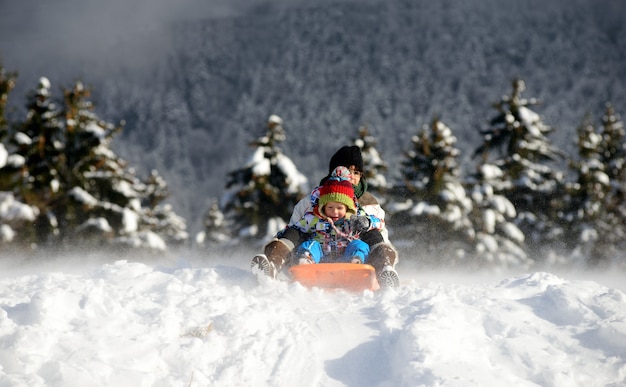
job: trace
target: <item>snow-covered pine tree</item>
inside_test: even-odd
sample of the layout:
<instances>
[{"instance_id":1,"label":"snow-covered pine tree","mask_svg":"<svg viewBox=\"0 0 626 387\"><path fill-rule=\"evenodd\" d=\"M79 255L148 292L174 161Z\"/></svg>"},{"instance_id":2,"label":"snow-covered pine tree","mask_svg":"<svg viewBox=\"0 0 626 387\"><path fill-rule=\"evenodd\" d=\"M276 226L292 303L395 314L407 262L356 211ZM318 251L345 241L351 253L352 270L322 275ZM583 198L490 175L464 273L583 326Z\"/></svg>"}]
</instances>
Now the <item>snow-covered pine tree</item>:
<instances>
[{"instance_id":1,"label":"snow-covered pine tree","mask_svg":"<svg viewBox=\"0 0 626 387\"><path fill-rule=\"evenodd\" d=\"M291 159L284 154L278 145L284 141L286 137L283 127L283 122L281 118L272 114L267 121L265 134L249 145L256 148L251 157L244 167L229 173L226 185L227 191L222 198L221 207L226 217L229 231L234 238L255 241L264 241L268 239L285 226L296 203L305 195L307 180L297 169Z\"/></svg>"},{"instance_id":2,"label":"snow-covered pine tree","mask_svg":"<svg viewBox=\"0 0 626 387\"><path fill-rule=\"evenodd\" d=\"M510 267L517 266L527 267L532 263L528 258L524 249L525 236L513 222L516 215L515 207L507 198L494 192L492 181L500 178L502 172L497 166L485 163L479 166L476 174L468 179L466 183L471 193L473 207L470 216L475 232L474 243L477 263L495 264L501 267Z\"/></svg>"},{"instance_id":3,"label":"snow-covered pine tree","mask_svg":"<svg viewBox=\"0 0 626 387\"><path fill-rule=\"evenodd\" d=\"M159 206L167 196L167 185L155 170L144 182L140 180L133 169L110 149L112 138L123 129L99 119L93 111L94 107L89 98L91 92L78 81L72 88L64 91L65 157L63 183L66 189L64 199L53 207L59 219L62 240L71 246L80 245L86 242L126 248L139 248L153 250L165 250L168 246L184 243L188 238L184 220L175 214L170 206Z\"/></svg>"},{"instance_id":4,"label":"snow-covered pine tree","mask_svg":"<svg viewBox=\"0 0 626 387\"><path fill-rule=\"evenodd\" d=\"M556 163L562 156L561 152L551 144L547 136L553 129L544 123L539 115L529 108L538 104L538 100L522 98L521 94L525 89L524 80L514 79L512 95L504 97L493 105L499 112L491 121L489 127L481 131L484 143L476 150L476 154L482 154L483 160L498 167L503 173L492 185L496 194L501 194L514 204L517 212L516 223L526 237L526 246L538 254L561 234L557 219L558 206L564 191L562 184L564 174L557 169Z\"/></svg>"},{"instance_id":5,"label":"snow-covered pine tree","mask_svg":"<svg viewBox=\"0 0 626 387\"><path fill-rule=\"evenodd\" d=\"M563 208L561 216L565 231L564 235L565 243L569 250L574 252L574 257L578 257L583 260L597 260L604 250L598 243L602 232L606 208L604 204L610 191L610 179L606 172L606 168L603 162L603 156L602 136L594 126L590 117L586 117L577 130L577 139L578 159L570 161L570 166L574 172L576 180L571 183L567 184L567 196L563 201L568 205Z\"/></svg>"},{"instance_id":6,"label":"snow-covered pine tree","mask_svg":"<svg viewBox=\"0 0 626 387\"><path fill-rule=\"evenodd\" d=\"M9 124L6 118L6 109L9 95L14 88L16 83L17 75L16 73L7 72L0 61L0 142L4 141L8 135Z\"/></svg>"},{"instance_id":7,"label":"snow-covered pine tree","mask_svg":"<svg viewBox=\"0 0 626 387\"><path fill-rule=\"evenodd\" d=\"M145 230L144 232L151 232L155 233L164 240L168 247L173 246L182 246L188 241L189 236L185 219L178 215L170 204L162 204L169 196L168 185L161 175L156 170L152 170L150 174L143 182L142 187L144 188L141 192L142 196L141 205L143 212L141 228Z\"/></svg>"},{"instance_id":8,"label":"snow-covered pine tree","mask_svg":"<svg viewBox=\"0 0 626 387\"><path fill-rule=\"evenodd\" d=\"M456 139L450 128L438 119L434 119L429 127L425 126L420 135L412 137L413 149L405 153L405 159L402 163L402 174L403 182L395 186L392 193L396 202L388 206L391 216L390 224L399 239L410 239L419 246L418 250L427 251L435 256L452 261L465 257L465 253L471 249L470 241L475 236L468 215L472 208L471 201L468 197L460 179L460 172L458 164L459 150L455 147Z\"/></svg>"},{"instance_id":9,"label":"snow-covered pine tree","mask_svg":"<svg viewBox=\"0 0 626 387\"><path fill-rule=\"evenodd\" d=\"M220 209L218 200L213 200L210 204L209 208L206 213L203 220L203 230L196 235L196 244L201 247L212 249L219 247L226 247L230 241L232 241L227 232L225 222L225 217Z\"/></svg>"},{"instance_id":10,"label":"snow-covered pine tree","mask_svg":"<svg viewBox=\"0 0 626 387\"><path fill-rule=\"evenodd\" d=\"M387 163L382 158L376 147L378 141L369 132L367 126L361 126L358 131L358 137L354 139L354 144L361 149L364 165L365 172L364 176L368 185L368 190L375 194L380 194L376 197L382 201L387 188L387 182L384 174L388 168Z\"/></svg>"},{"instance_id":11,"label":"snow-covered pine tree","mask_svg":"<svg viewBox=\"0 0 626 387\"><path fill-rule=\"evenodd\" d=\"M9 123L6 117L6 109L9 95L16 85L17 74L7 72L0 62L0 245L19 243L23 245L28 245L33 236L28 237L26 231L32 229L31 225L39 213L37 208L23 203L16 199L14 191L22 185L21 171L24 165L24 157L10 152L14 150L8 143L6 147L4 143L10 136L10 130Z\"/></svg>"},{"instance_id":12,"label":"snow-covered pine tree","mask_svg":"<svg viewBox=\"0 0 626 387\"><path fill-rule=\"evenodd\" d=\"M605 226L601 231L598 248L603 253L598 258L604 261L611 259L618 260L622 265L626 260L626 136L623 122L610 103L608 103L602 119L602 127L601 131L602 139L602 161L610 181L610 190L604 203L606 209L604 218Z\"/></svg>"},{"instance_id":13,"label":"snow-covered pine tree","mask_svg":"<svg viewBox=\"0 0 626 387\"><path fill-rule=\"evenodd\" d=\"M9 138L16 153L14 159L22 158L23 162L20 168L20 183L11 190L15 197L36 208L37 219L19 232L17 239L34 246L45 246L47 250L97 246L134 247L164 250L168 243L180 243L187 239L184 220L174 214L170 207L157 207L167 195L166 183L155 172L145 181L140 181L133 170L110 149L111 140L122 128L99 119L93 112L93 105L89 99L89 91L78 81L72 89L65 90L62 106L60 110L51 102L50 83L46 78L42 77L36 90L29 100L27 116L24 122L16 126L16 132Z\"/></svg>"},{"instance_id":14,"label":"snow-covered pine tree","mask_svg":"<svg viewBox=\"0 0 626 387\"><path fill-rule=\"evenodd\" d=\"M626 136L623 122L610 103L607 103L605 112L602 118L602 162L606 165L607 173L612 181L619 188L624 189L623 185L626 180Z\"/></svg>"},{"instance_id":15,"label":"snow-covered pine tree","mask_svg":"<svg viewBox=\"0 0 626 387\"><path fill-rule=\"evenodd\" d=\"M9 130L9 123L6 117L6 111L9 95L15 86L17 75L6 71L0 62L0 191L12 190L17 185L21 183L19 173L20 168L23 164L23 158L20 157L17 165L11 165L9 158L11 149L6 147L4 143L10 135ZM12 164L15 164L15 156Z\"/></svg>"},{"instance_id":16,"label":"snow-covered pine tree","mask_svg":"<svg viewBox=\"0 0 626 387\"><path fill-rule=\"evenodd\" d=\"M36 90L29 95L25 121L19 124L15 132L10 139L11 145L16 149L15 153L24 158L24 165L21 172L22 178L19 187L16 187L16 195L27 204L37 208L38 215L34 223L35 243L46 241L48 237L58 234L57 220L50 207L64 195L61 189L61 178L64 162L64 129L62 121L62 114L52 100L51 86L48 78L40 77ZM22 234L19 239L26 238Z\"/></svg>"}]
</instances>

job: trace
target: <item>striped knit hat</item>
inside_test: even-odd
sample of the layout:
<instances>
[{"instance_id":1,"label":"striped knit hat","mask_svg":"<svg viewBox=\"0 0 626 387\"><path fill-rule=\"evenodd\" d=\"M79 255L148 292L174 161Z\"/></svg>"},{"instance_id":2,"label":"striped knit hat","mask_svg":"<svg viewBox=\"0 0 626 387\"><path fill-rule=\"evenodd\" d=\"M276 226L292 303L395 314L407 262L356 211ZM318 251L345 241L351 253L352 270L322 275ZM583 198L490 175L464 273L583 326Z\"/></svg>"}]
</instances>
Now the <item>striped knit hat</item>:
<instances>
[{"instance_id":1,"label":"striped knit hat","mask_svg":"<svg viewBox=\"0 0 626 387\"><path fill-rule=\"evenodd\" d=\"M323 212L324 206L330 202L338 202L347 206L347 213L356 214L356 202L353 185L350 181L350 172L346 167L340 166L333 170L330 177L319 189L318 214L325 217Z\"/></svg>"}]
</instances>

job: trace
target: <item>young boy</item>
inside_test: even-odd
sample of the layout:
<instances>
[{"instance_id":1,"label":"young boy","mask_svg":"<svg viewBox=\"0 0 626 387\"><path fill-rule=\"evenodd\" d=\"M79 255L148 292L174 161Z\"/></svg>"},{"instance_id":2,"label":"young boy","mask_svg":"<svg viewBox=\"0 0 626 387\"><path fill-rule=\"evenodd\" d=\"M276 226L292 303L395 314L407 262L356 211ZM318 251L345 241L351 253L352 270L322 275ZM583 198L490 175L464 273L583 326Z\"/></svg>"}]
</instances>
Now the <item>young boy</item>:
<instances>
[{"instance_id":1,"label":"young boy","mask_svg":"<svg viewBox=\"0 0 626 387\"><path fill-rule=\"evenodd\" d=\"M351 180L351 173L345 166L335 168L326 182L319 189L319 198L312 210L305 213L298 222L290 226L296 229L301 233L310 237L297 247L295 253L295 264L301 264L327 262L341 262L366 263L370 248L369 245L359 239L360 234L373 229L378 229L382 228L382 223L378 218L367 214L358 205Z\"/></svg>"},{"instance_id":2,"label":"young boy","mask_svg":"<svg viewBox=\"0 0 626 387\"><path fill-rule=\"evenodd\" d=\"M375 197L366 190L368 186L364 174L364 161L359 146L342 146L330 159L328 170L329 175L321 180L320 186L327 180L334 169L339 166L344 166L352 172L352 182L355 195L359 201L359 205L364 211L380 220L380 228L361 233L360 240L367 243L370 249L367 263L374 267L381 287L399 287L399 278L394 268L398 261L398 253L387 238L387 231L384 226L385 213ZM263 248L264 252L253 257L250 264L251 269L255 275L261 274L274 278L286 266L293 262L290 258L295 252L297 246L308 238L294 227L306 212L310 211L316 205L319 198L319 186L308 197L302 198L295 207L287 227L277 233L274 239L268 242Z\"/></svg>"}]
</instances>

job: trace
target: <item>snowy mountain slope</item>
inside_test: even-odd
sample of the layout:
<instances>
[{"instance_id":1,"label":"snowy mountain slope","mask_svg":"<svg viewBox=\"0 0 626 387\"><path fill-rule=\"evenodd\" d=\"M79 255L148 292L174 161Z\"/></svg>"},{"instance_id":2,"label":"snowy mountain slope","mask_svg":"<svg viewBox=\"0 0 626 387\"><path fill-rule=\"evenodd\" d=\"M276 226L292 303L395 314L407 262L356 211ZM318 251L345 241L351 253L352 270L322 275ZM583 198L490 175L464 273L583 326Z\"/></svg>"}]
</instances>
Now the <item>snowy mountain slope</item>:
<instances>
[{"instance_id":1,"label":"snowy mountain slope","mask_svg":"<svg viewBox=\"0 0 626 387\"><path fill-rule=\"evenodd\" d=\"M483 283L466 283L450 278L405 273L402 287L375 293L355 294L306 289L296 284L268 282L259 286L240 259L193 266L182 258L177 263L151 264L122 261L80 269L68 264L51 267L6 267L0 279L0 386L319 386L617 386L626 384L626 296L623 291L591 281L570 280L545 272L514 275Z\"/></svg>"}]
</instances>

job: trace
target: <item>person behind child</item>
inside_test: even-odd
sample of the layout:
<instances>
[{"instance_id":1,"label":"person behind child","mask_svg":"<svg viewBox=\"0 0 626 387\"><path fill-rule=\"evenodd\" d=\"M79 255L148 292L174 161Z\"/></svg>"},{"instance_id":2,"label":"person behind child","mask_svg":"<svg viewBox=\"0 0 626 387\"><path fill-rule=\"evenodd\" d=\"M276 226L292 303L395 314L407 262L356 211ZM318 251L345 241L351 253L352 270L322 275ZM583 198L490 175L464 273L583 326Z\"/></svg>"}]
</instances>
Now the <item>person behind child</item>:
<instances>
[{"instance_id":1,"label":"person behind child","mask_svg":"<svg viewBox=\"0 0 626 387\"><path fill-rule=\"evenodd\" d=\"M399 286L399 279L394 267L398 261L398 253L387 238L387 231L384 225L385 213L374 196L367 191L367 183L364 176L364 164L360 148L354 145L341 147L331 158L329 164L329 175L338 166L348 167L352 173L352 182L356 196L360 205L367 213L375 216L383 222L383 228L379 230L374 229L362 234L360 240L366 242L370 248L368 263L374 267L381 287L392 287ZM264 274L273 278L280 272L288 261L293 251L306 237L292 227L302 216L314 206L317 199L315 189L311 195L300 200L294 208L288 227L278 233L273 240L266 244L264 248L264 253L254 257L251 262L251 268L256 271L261 270ZM321 180L320 185L330 177L326 176Z\"/></svg>"},{"instance_id":2,"label":"person behind child","mask_svg":"<svg viewBox=\"0 0 626 387\"><path fill-rule=\"evenodd\" d=\"M358 239L361 234L373 229L382 227L380 220L373 216L366 214L364 210L359 208L350 179L352 173L345 167L340 167L335 168L328 179L319 189L319 197L317 203L311 211L307 211L298 222L290 226L310 237L297 247L295 253L295 264L338 262L366 263L370 248L368 244Z\"/></svg>"}]
</instances>

